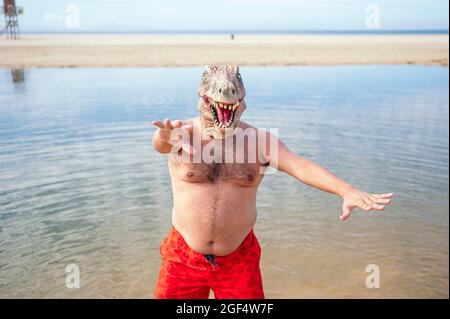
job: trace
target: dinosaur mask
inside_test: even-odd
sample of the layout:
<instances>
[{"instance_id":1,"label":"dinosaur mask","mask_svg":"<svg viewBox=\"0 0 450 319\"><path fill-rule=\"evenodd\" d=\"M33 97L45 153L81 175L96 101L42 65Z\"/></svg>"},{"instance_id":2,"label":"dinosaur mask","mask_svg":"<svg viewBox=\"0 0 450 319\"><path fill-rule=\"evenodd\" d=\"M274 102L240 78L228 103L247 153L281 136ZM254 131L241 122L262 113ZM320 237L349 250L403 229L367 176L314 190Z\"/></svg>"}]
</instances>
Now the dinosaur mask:
<instances>
[{"instance_id":1,"label":"dinosaur mask","mask_svg":"<svg viewBox=\"0 0 450 319\"><path fill-rule=\"evenodd\" d=\"M238 125L240 117L246 108L244 98L246 93L241 76L239 72L239 67L235 66L225 66L214 65L210 66L205 66L205 70L203 74L201 84L198 92L200 97L198 107L203 125L206 134L216 138L224 138L228 133L232 133L233 129Z\"/></svg>"}]
</instances>

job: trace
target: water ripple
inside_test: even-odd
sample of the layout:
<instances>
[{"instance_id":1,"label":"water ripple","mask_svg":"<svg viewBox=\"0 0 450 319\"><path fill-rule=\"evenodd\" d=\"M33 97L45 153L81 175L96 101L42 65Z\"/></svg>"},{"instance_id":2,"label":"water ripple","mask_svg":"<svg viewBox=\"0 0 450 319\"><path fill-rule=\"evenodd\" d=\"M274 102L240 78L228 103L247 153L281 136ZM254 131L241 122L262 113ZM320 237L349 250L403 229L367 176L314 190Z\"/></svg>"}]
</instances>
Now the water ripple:
<instances>
[{"instance_id":1,"label":"water ripple","mask_svg":"<svg viewBox=\"0 0 450 319\"><path fill-rule=\"evenodd\" d=\"M288 176L279 173L265 178L258 195L258 221L256 232L263 247L262 269L268 297L448 297L448 209L449 205L448 100L448 68L350 67L319 68L248 68L242 72L247 84L247 109L243 119L262 128L278 128L279 135L292 150L324 165L356 186L372 191L393 191L400 195L387 211L371 215L356 213L350 223L339 223L340 203L338 199L304 186ZM16 92L12 83L0 78L0 287L1 297L149 297L154 286L160 261L158 250L159 243L170 228L172 198L165 158L152 151L150 120L166 118L189 118L196 115L196 89L199 71L191 68L156 69L122 69L30 70L26 72L26 87ZM383 290L371 294L360 285L365 266L373 261L383 267ZM81 265L83 287L76 291L65 289L65 266L70 263Z\"/></svg>"}]
</instances>

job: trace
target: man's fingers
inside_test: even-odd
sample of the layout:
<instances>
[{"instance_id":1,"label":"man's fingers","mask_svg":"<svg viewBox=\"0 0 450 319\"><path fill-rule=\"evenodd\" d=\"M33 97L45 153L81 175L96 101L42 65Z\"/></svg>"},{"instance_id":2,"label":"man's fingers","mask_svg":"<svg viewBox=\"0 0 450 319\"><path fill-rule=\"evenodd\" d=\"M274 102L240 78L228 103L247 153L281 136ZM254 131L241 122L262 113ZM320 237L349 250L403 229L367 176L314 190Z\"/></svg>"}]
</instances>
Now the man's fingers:
<instances>
[{"instance_id":1,"label":"man's fingers","mask_svg":"<svg viewBox=\"0 0 450 319\"><path fill-rule=\"evenodd\" d=\"M185 122L181 120L177 120L171 121L167 118L163 121L152 121L152 125L162 129L170 129L179 128L186 129L190 131L192 130L193 126L191 122Z\"/></svg>"},{"instance_id":2,"label":"man's fingers","mask_svg":"<svg viewBox=\"0 0 450 319\"><path fill-rule=\"evenodd\" d=\"M343 221L348 219L349 218L354 207L353 206L345 205L344 203L343 208L343 212L341 216L340 215L340 220L342 220Z\"/></svg>"},{"instance_id":3,"label":"man's fingers","mask_svg":"<svg viewBox=\"0 0 450 319\"><path fill-rule=\"evenodd\" d=\"M384 206L382 205L378 205L380 204L373 203L371 207L376 210L384 210Z\"/></svg>"},{"instance_id":4,"label":"man's fingers","mask_svg":"<svg viewBox=\"0 0 450 319\"><path fill-rule=\"evenodd\" d=\"M170 121L167 117L164 121L165 128L168 129L172 129L172 126Z\"/></svg>"},{"instance_id":5,"label":"man's fingers","mask_svg":"<svg viewBox=\"0 0 450 319\"><path fill-rule=\"evenodd\" d=\"M162 129L164 128L164 123L160 121L152 121L152 125L154 125L154 126L159 128Z\"/></svg>"},{"instance_id":6,"label":"man's fingers","mask_svg":"<svg viewBox=\"0 0 450 319\"><path fill-rule=\"evenodd\" d=\"M183 129L189 131L187 132L192 132L193 128L193 126L190 122L186 122L179 120L177 120L172 122L172 125L174 129L177 128Z\"/></svg>"},{"instance_id":7,"label":"man's fingers","mask_svg":"<svg viewBox=\"0 0 450 319\"><path fill-rule=\"evenodd\" d=\"M191 123L182 121L180 120L176 120L171 122L172 126L174 129L179 128L186 130L189 130L187 131L191 132L193 128L193 125Z\"/></svg>"},{"instance_id":8,"label":"man's fingers","mask_svg":"<svg viewBox=\"0 0 450 319\"><path fill-rule=\"evenodd\" d=\"M363 199L363 202L371 208L377 210L384 210L384 205L379 205L382 204L387 204L391 203L389 199L375 198L372 196Z\"/></svg>"},{"instance_id":9,"label":"man's fingers","mask_svg":"<svg viewBox=\"0 0 450 319\"><path fill-rule=\"evenodd\" d=\"M373 201L374 203L381 204L390 204L391 202L391 200L390 199L378 198L374 198Z\"/></svg>"},{"instance_id":10,"label":"man's fingers","mask_svg":"<svg viewBox=\"0 0 450 319\"><path fill-rule=\"evenodd\" d=\"M385 205L391 202L390 198L391 198L395 195L392 193L388 193L386 194L366 194L361 197L350 204L343 204L343 212L339 219L343 220L347 220L350 216L353 209L357 207L365 211L370 211L374 210L381 211L385 209Z\"/></svg>"},{"instance_id":11,"label":"man's fingers","mask_svg":"<svg viewBox=\"0 0 450 319\"><path fill-rule=\"evenodd\" d=\"M366 211L368 211L372 210L372 206L365 203L366 202L361 201L360 205L358 206L362 209Z\"/></svg>"},{"instance_id":12,"label":"man's fingers","mask_svg":"<svg viewBox=\"0 0 450 319\"><path fill-rule=\"evenodd\" d=\"M173 128L180 128L183 124L184 123L180 120L174 120L176 121L172 121L171 124Z\"/></svg>"},{"instance_id":13,"label":"man's fingers","mask_svg":"<svg viewBox=\"0 0 450 319\"><path fill-rule=\"evenodd\" d=\"M377 198L388 199L394 197L395 194L393 193L388 193L384 194L373 194L371 195Z\"/></svg>"}]
</instances>

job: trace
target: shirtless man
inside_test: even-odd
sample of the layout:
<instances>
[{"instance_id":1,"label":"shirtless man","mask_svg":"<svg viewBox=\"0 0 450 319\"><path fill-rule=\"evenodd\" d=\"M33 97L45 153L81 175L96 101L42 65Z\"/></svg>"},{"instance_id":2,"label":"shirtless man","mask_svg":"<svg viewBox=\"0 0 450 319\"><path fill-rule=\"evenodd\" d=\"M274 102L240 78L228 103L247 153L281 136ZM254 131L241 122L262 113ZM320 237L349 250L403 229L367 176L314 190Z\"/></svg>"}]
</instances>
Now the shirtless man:
<instances>
[{"instance_id":1,"label":"shirtless man","mask_svg":"<svg viewBox=\"0 0 450 319\"><path fill-rule=\"evenodd\" d=\"M172 184L174 204L172 215L172 229L161 245L162 263L154 298L208 298L211 288L216 298L264 298L259 262L260 258L260 247L253 231L256 218L256 194L266 168L271 167L288 174L306 184L341 197L343 201L341 220L348 219L353 209L357 207L367 211L384 209L394 194L372 194L361 191L341 180L322 167L294 153L273 135L239 120L245 109L245 89L237 66L206 66L200 86L198 109L201 116L185 121L153 121L158 128L153 137L153 146L160 154L168 154L168 163ZM183 138L173 132L181 130L187 132ZM244 136L249 132L254 132L255 140ZM213 160L207 157L213 153Z\"/></svg>"}]
</instances>

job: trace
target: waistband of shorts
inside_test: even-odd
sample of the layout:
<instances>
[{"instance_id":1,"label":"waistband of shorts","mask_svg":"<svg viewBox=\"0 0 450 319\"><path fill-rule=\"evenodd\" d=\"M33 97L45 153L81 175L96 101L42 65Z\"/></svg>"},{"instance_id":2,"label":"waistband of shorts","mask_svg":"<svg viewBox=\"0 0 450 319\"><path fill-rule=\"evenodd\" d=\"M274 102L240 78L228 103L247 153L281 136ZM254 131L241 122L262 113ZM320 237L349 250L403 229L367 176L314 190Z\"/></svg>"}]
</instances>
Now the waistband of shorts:
<instances>
[{"instance_id":1,"label":"waistband of shorts","mask_svg":"<svg viewBox=\"0 0 450 319\"><path fill-rule=\"evenodd\" d=\"M206 259L205 255L197 252L190 248L180 233L172 226L169 236L166 238L167 242L165 244L167 249L174 253L183 259L182 261L191 265L204 266L210 269L210 264ZM243 257L254 249L258 247L259 249L259 245L252 229L237 249L231 253L225 256L213 256L218 265L223 264L231 263Z\"/></svg>"}]
</instances>

